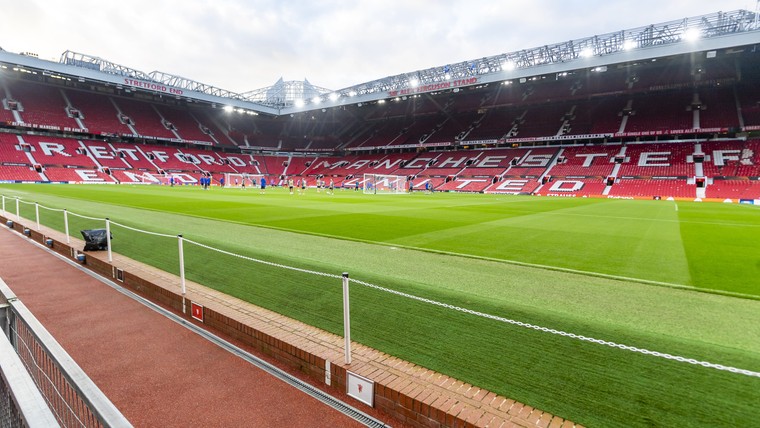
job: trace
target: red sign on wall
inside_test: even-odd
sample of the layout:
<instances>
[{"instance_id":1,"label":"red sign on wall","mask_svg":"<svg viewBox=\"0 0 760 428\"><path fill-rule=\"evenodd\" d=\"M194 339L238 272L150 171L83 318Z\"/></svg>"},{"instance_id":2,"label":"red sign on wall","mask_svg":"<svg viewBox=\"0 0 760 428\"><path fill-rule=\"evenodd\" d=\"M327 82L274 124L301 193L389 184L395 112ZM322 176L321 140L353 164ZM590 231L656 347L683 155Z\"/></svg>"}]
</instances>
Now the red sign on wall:
<instances>
[{"instance_id":1,"label":"red sign on wall","mask_svg":"<svg viewBox=\"0 0 760 428\"><path fill-rule=\"evenodd\" d=\"M191 301L191 317L201 322L204 322L203 313L203 306L197 303Z\"/></svg>"}]
</instances>

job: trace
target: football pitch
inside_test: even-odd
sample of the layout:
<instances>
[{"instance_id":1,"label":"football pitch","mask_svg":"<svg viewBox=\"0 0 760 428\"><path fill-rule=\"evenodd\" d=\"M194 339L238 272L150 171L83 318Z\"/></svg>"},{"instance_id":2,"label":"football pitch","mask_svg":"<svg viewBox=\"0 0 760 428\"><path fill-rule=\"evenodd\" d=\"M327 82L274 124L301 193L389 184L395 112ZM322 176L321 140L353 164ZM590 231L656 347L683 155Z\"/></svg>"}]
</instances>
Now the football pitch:
<instances>
[{"instance_id":1,"label":"football pitch","mask_svg":"<svg viewBox=\"0 0 760 428\"><path fill-rule=\"evenodd\" d=\"M379 287L351 285L352 339L377 349L587 426L750 426L755 424L760 392L760 274L760 208L733 204L455 194L367 195L347 189L330 196L310 188L306 195L291 195L283 188L268 189L264 196L257 190L151 186L1 185L8 213L16 213L13 197L146 230L185 238L249 258L335 275L348 271L353 278ZM232 257L190 244L185 251L187 278L331 332L342 335L341 282ZM145 235L115 225L113 250L177 274L176 240ZM42 224L64 230L59 214L45 209L40 215ZM104 226L90 220L75 219L70 234L77 237L79 229ZM21 216L35 219L34 206L21 204Z\"/></svg>"}]
</instances>

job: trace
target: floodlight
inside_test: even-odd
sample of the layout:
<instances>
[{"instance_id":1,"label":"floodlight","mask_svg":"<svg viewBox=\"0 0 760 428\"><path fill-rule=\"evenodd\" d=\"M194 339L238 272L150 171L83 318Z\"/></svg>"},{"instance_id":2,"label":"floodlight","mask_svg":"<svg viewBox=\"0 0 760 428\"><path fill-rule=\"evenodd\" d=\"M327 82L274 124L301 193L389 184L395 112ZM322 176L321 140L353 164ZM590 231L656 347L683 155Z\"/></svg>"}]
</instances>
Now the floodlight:
<instances>
[{"instance_id":1,"label":"floodlight","mask_svg":"<svg viewBox=\"0 0 760 428\"><path fill-rule=\"evenodd\" d=\"M411 87L415 88L419 86L419 81L417 78L414 78L410 79L409 83Z\"/></svg>"},{"instance_id":2,"label":"floodlight","mask_svg":"<svg viewBox=\"0 0 760 428\"><path fill-rule=\"evenodd\" d=\"M384 104L386 101L383 99L381 99L377 101L379 105L380 104Z\"/></svg>"},{"instance_id":3,"label":"floodlight","mask_svg":"<svg viewBox=\"0 0 760 428\"><path fill-rule=\"evenodd\" d=\"M451 79L451 74L449 73L445 73L444 78L447 80Z\"/></svg>"},{"instance_id":4,"label":"floodlight","mask_svg":"<svg viewBox=\"0 0 760 428\"><path fill-rule=\"evenodd\" d=\"M314 104L318 104L322 101L320 97L317 96L313 98L312 101Z\"/></svg>"},{"instance_id":5,"label":"floodlight","mask_svg":"<svg viewBox=\"0 0 760 428\"><path fill-rule=\"evenodd\" d=\"M512 61L505 61L504 63L503 61L502 67L504 70L511 71L515 69L516 68L516 64Z\"/></svg>"},{"instance_id":6,"label":"floodlight","mask_svg":"<svg viewBox=\"0 0 760 428\"><path fill-rule=\"evenodd\" d=\"M305 103L304 100L300 99L298 99L294 101L294 105L299 108L304 106Z\"/></svg>"},{"instance_id":7,"label":"floodlight","mask_svg":"<svg viewBox=\"0 0 760 428\"><path fill-rule=\"evenodd\" d=\"M329 99L334 102L338 100L339 96L337 93L332 93L329 95Z\"/></svg>"},{"instance_id":8,"label":"floodlight","mask_svg":"<svg viewBox=\"0 0 760 428\"><path fill-rule=\"evenodd\" d=\"M625 50L629 50L634 49L637 47L637 42L634 40L626 40L623 45L623 49Z\"/></svg>"},{"instance_id":9,"label":"floodlight","mask_svg":"<svg viewBox=\"0 0 760 428\"><path fill-rule=\"evenodd\" d=\"M235 109L231 106L227 105L228 106L224 106L223 109L226 112L231 112Z\"/></svg>"},{"instance_id":10,"label":"floodlight","mask_svg":"<svg viewBox=\"0 0 760 428\"><path fill-rule=\"evenodd\" d=\"M683 37L684 40L691 42L698 40L701 36L699 30L695 28L689 28L684 32Z\"/></svg>"},{"instance_id":11,"label":"floodlight","mask_svg":"<svg viewBox=\"0 0 760 428\"><path fill-rule=\"evenodd\" d=\"M593 50L590 48L585 48L580 52L580 56L583 58L589 58L593 56Z\"/></svg>"},{"instance_id":12,"label":"floodlight","mask_svg":"<svg viewBox=\"0 0 760 428\"><path fill-rule=\"evenodd\" d=\"M352 90L353 91L350 91L348 95L350 96L348 97L355 97L357 94L357 92Z\"/></svg>"}]
</instances>

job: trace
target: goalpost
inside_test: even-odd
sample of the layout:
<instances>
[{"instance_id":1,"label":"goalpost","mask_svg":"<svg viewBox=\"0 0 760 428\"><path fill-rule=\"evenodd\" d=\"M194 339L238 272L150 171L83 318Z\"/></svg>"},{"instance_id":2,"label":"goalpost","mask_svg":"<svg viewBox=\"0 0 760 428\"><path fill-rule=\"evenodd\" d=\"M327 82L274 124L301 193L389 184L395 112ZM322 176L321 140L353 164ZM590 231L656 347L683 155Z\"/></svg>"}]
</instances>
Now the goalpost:
<instances>
[{"instance_id":1,"label":"goalpost","mask_svg":"<svg viewBox=\"0 0 760 428\"><path fill-rule=\"evenodd\" d=\"M242 188L243 186L248 187L258 187L260 183L260 179L265 175L261 174L234 173L225 173L224 175L225 181L224 188Z\"/></svg>"},{"instance_id":2,"label":"goalpost","mask_svg":"<svg viewBox=\"0 0 760 428\"><path fill-rule=\"evenodd\" d=\"M139 176L141 184L164 185L170 185L170 179L173 175L169 173L153 173L145 172Z\"/></svg>"},{"instance_id":3,"label":"goalpost","mask_svg":"<svg viewBox=\"0 0 760 428\"><path fill-rule=\"evenodd\" d=\"M407 193L406 185L407 181L407 176L377 174L363 174L363 194L403 194Z\"/></svg>"}]
</instances>

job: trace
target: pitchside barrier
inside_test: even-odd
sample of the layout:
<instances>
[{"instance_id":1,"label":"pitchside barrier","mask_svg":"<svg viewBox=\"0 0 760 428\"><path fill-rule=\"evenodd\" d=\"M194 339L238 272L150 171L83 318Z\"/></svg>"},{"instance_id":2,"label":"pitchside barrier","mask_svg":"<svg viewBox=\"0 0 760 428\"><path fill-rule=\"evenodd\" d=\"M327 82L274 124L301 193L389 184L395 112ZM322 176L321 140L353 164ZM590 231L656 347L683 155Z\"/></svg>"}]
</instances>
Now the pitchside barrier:
<instances>
[{"instance_id":1,"label":"pitchside barrier","mask_svg":"<svg viewBox=\"0 0 760 428\"><path fill-rule=\"evenodd\" d=\"M82 370L0 278L0 303L0 319L5 337L0 338L0 373L2 378L0 384L0 427L37 427L44 428L56 426L69 427L132 427L129 422Z\"/></svg>"},{"instance_id":2,"label":"pitchside barrier","mask_svg":"<svg viewBox=\"0 0 760 428\"><path fill-rule=\"evenodd\" d=\"M482 312L385 287L342 275L318 271L248 256L229 249L218 248L186 238L179 234L166 234L143 230L105 218L80 215L67 210L47 207L15 197L2 196L2 210L7 218L24 218L33 222L39 231L42 225L65 232L68 240L82 229L106 229L108 261L113 262L112 249L116 249L119 254L156 267L177 276L179 280L176 286L181 290L184 313L189 313L189 305L184 302L186 294L186 279L242 298L258 306L273 308L284 315L310 323L322 323L322 328L334 332L342 331L345 339L345 362L351 362L350 337L351 323L355 322L356 332L360 339L373 324L387 316L387 309L402 300L434 308L436 318L441 317L469 319L475 323L498 323L562 338L664 359L752 377L760 378L760 372L753 371L600 339ZM348 291L350 283L361 287L352 292L354 310L362 315L350 320ZM410 336L409 346L413 346L414 337Z\"/></svg>"}]
</instances>

